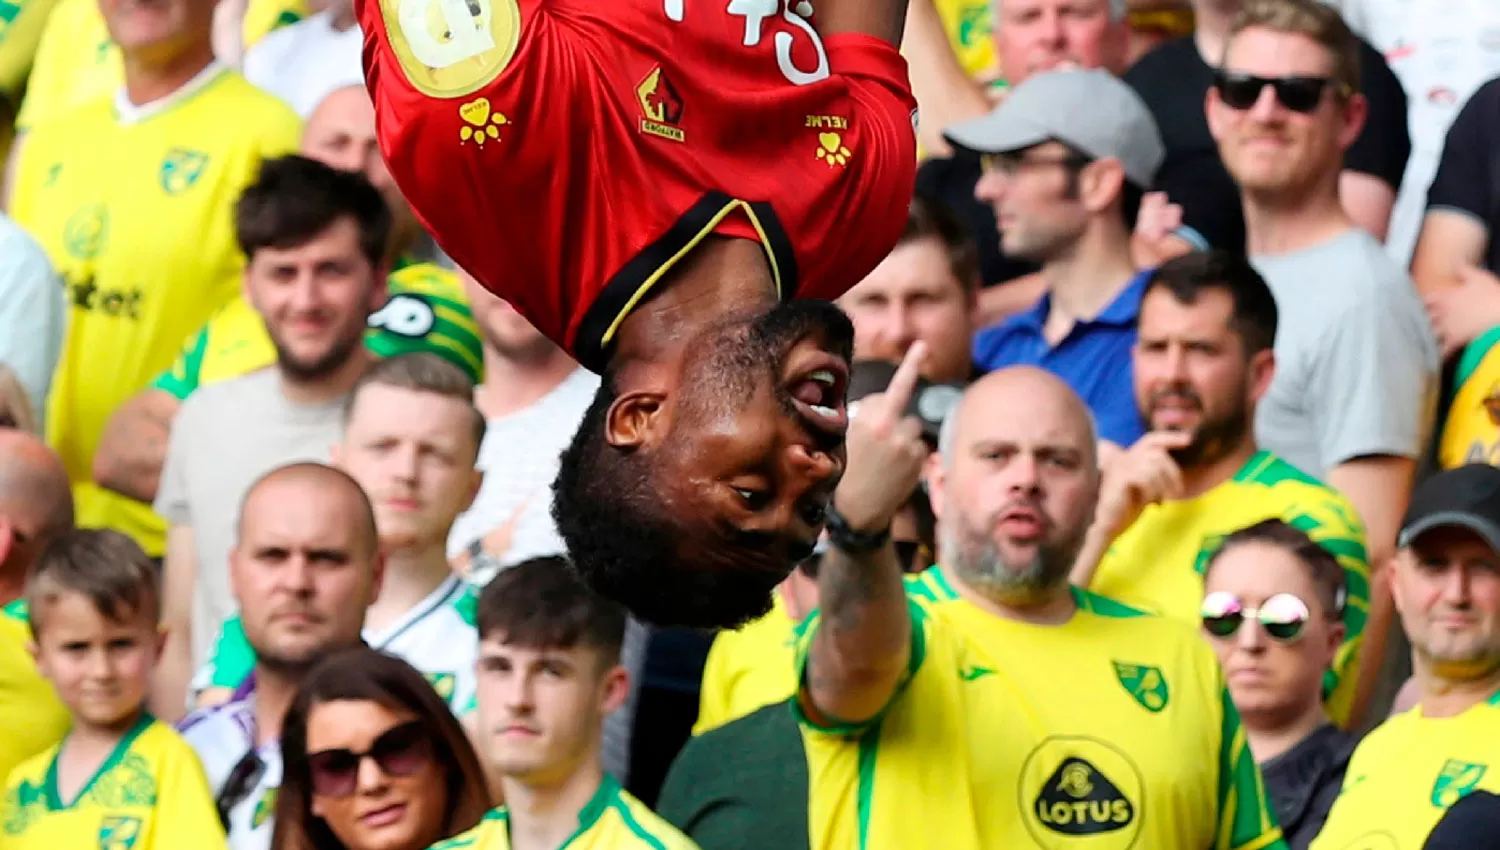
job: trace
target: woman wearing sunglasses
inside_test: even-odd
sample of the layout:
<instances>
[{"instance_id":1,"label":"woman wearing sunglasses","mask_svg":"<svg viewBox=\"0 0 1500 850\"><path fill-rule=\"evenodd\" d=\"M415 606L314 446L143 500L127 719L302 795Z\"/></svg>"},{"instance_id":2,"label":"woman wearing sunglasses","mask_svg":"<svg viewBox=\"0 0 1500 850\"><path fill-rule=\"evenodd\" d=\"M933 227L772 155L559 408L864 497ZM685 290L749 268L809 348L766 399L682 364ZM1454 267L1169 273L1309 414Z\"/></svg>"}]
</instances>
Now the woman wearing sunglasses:
<instances>
[{"instance_id":1,"label":"woman wearing sunglasses","mask_svg":"<svg viewBox=\"0 0 1500 850\"><path fill-rule=\"evenodd\" d=\"M1250 749L1261 769L1271 803L1291 850L1304 850L1320 830L1339 791L1356 739L1331 723L1323 707L1324 675L1332 666L1345 631L1340 618L1345 597L1344 572L1333 556L1301 531L1276 518L1247 527L1226 537L1206 567L1202 625L1224 670L1227 688L1240 714Z\"/></svg>"},{"instance_id":2,"label":"woman wearing sunglasses","mask_svg":"<svg viewBox=\"0 0 1500 850\"><path fill-rule=\"evenodd\" d=\"M286 714L282 739L284 771L275 812L276 821L272 847L276 850L419 850L474 827L490 807L485 774L458 721L428 682L403 660L365 647L333 655L311 671Z\"/></svg>"}]
</instances>

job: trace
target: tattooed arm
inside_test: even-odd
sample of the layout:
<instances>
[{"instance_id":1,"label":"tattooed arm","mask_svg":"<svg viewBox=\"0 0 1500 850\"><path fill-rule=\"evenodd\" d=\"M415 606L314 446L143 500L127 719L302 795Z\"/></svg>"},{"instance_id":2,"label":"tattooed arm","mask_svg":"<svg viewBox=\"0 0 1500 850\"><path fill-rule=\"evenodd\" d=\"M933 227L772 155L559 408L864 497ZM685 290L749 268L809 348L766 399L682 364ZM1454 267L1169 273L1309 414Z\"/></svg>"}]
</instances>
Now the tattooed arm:
<instances>
[{"instance_id":1,"label":"tattooed arm","mask_svg":"<svg viewBox=\"0 0 1500 850\"><path fill-rule=\"evenodd\" d=\"M155 499L165 458L172 421L181 405L172 395L160 389L149 388L120 407L110 419L102 436L93 463L93 479L101 487L148 504Z\"/></svg>"},{"instance_id":2,"label":"tattooed arm","mask_svg":"<svg viewBox=\"0 0 1500 850\"><path fill-rule=\"evenodd\" d=\"M903 588L902 571L890 541L877 551L852 555L832 546L823 557L819 571L821 613L808 655L800 698L805 712L822 725L860 724L878 715L891 699L909 662L912 624ZM849 466L834 498L834 508L856 532L874 532L889 528L892 518L906 502L917 483L928 451L918 421L905 415L924 353L921 342L911 348L884 395L866 396L848 434Z\"/></svg>"}]
</instances>

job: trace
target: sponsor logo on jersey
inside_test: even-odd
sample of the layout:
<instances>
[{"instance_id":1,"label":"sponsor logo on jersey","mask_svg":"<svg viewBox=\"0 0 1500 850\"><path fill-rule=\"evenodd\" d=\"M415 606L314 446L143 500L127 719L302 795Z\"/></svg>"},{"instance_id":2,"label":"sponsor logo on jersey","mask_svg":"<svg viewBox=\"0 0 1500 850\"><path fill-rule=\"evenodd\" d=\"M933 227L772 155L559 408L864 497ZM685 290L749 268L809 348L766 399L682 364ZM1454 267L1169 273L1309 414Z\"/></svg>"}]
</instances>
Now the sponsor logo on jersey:
<instances>
[{"instance_id":1,"label":"sponsor logo on jersey","mask_svg":"<svg viewBox=\"0 0 1500 850\"><path fill-rule=\"evenodd\" d=\"M64 277L72 304L76 308L116 318L125 318L136 320L141 319L141 306L144 299L144 292L139 286L126 289L99 287L92 275L79 279Z\"/></svg>"},{"instance_id":2,"label":"sponsor logo on jersey","mask_svg":"<svg viewBox=\"0 0 1500 850\"><path fill-rule=\"evenodd\" d=\"M380 0L382 16L391 49L405 77L419 92L436 98L456 98L470 95L495 80L513 60L519 44L521 17L517 0Z\"/></svg>"},{"instance_id":3,"label":"sponsor logo on jersey","mask_svg":"<svg viewBox=\"0 0 1500 850\"><path fill-rule=\"evenodd\" d=\"M208 156L200 152L179 148L169 150L161 165L159 178L162 189L169 195L180 194L194 185L202 174L208 162Z\"/></svg>"},{"instance_id":4,"label":"sponsor logo on jersey","mask_svg":"<svg viewBox=\"0 0 1500 850\"><path fill-rule=\"evenodd\" d=\"M135 845L141 832L141 821L139 817L119 816L105 817L101 822L99 832L99 850L131 850Z\"/></svg>"},{"instance_id":5,"label":"sponsor logo on jersey","mask_svg":"<svg viewBox=\"0 0 1500 850\"><path fill-rule=\"evenodd\" d=\"M1473 791L1487 771L1487 764L1472 763L1450 758L1443 765L1434 783L1430 797L1433 806L1444 808L1450 807L1464 796Z\"/></svg>"},{"instance_id":6,"label":"sponsor logo on jersey","mask_svg":"<svg viewBox=\"0 0 1500 850\"><path fill-rule=\"evenodd\" d=\"M70 255L79 260L90 260L98 256L106 245L108 233L108 211L106 205L99 203L93 203L82 206L73 212L64 224L63 240L65 249Z\"/></svg>"},{"instance_id":7,"label":"sponsor logo on jersey","mask_svg":"<svg viewBox=\"0 0 1500 850\"><path fill-rule=\"evenodd\" d=\"M1101 850L1130 850L1138 840L1144 815L1140 808L1144 786L1139 769L1121 750L1110 743L1084 736L1054 736L1043 741L1027 758L1021 773L1021 805L1029 807L1022 818L1038 847L1060 847L1059 836L1088 839L1087 846Z\"/></svg>"},{"instance_id":8,"label":"sponsor logo on jersey","mask_svg":"<svg viewBox=\"0 0 1500 850\"><path fill-rule=\"evenodd\" d=\"M815 152L816 158L827 163L830 168L840 168L846 165L852 156L852 152L844 143L842 134L835 132L823 132L818 135L819 145Z\"/></svg>"},{"instance_id":9,"label":"sponsor logo on jersey","mask_svg":"<svg viewBox=\"0 0 1500 850\"><path fill-rule=\"evenodd\" d=\"M1170 696L1167 682L1161 670L1156 666L1111 661L1117 679L1130 695L1140 704L1153 713L1161 711L1167 706Z\"/></svg>"},{"instance_id":10,"label":"sponsor logo on jersey","mask_svg":"<svg viewBox=\"0 0 1500 850\"><path fill-rule=\"evenodd\" d=\"M479 97L460 106L458 111L463 124L459 132L461 145L472 141L481 148L490 140L501 140L501 132L500 128L510 123L506 115L492 109L489 98Z\"/></svg>"},{"instance_id":11,"label":"sponsor logo on jersey","mask_svg":"<svg viewBox=\"0 0 1500 850\"><path fill-rule=\"evenodd\" d=\"M685 135L680 126L684 109L684 101L660 66L654 67L636 86L636 95L643 114L640 123L640 131L679 143L685 141Z\"/></svg>"}]
</instances>

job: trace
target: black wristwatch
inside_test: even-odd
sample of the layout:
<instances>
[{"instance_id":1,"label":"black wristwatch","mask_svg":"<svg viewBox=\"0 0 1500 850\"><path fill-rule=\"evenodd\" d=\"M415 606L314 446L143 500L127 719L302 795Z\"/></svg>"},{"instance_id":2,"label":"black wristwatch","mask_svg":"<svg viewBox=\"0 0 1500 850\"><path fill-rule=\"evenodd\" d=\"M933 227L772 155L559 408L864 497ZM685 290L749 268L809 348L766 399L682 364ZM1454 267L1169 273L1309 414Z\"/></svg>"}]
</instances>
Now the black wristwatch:
<instances>
[{"instance_id":1,"label":"black wristwatch","mask_svg":"<svg viewBox=\"0 0 1500 850\"><path fill-rule=\"evenodd\" d=\"M865 532L856 530L850 527L847 521L831 504L827 510L827 532L830 545L847 554L854 555L866 554L880 549L890 540L891 534L889 526L877 532Z\"/></svg>"}]
</instances>

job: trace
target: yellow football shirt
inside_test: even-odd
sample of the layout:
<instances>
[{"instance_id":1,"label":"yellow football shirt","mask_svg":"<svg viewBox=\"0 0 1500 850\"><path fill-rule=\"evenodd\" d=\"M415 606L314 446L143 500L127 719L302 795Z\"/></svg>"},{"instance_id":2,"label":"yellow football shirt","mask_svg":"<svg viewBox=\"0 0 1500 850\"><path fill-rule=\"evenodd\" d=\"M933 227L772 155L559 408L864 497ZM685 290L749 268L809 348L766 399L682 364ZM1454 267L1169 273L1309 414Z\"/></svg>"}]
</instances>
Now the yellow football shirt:
<instances>
[{"instance_id":1,"label":"yellow football shirt","mask_svg":"<svg viewBox=\"0 0 1500 850\"><path fill-rule=\"evenodd\" d=\"M92 483L92 458L109 415L169 366L184 340L239 291L243 260L234 236L233 205L244 187L255 179L263 159L296 150L299 123L290 109L222 66L211 66L158 110L130 123L116 115L112 98L94 101L33 129L21 151L11 215L43 245L69 292L69 327L50 393L47 421L48 440L60 454L73 482L80 526L111 527L131 535L153 556L163 553L164 524L147 506L107 492Z\"/></svg>"},{"instance_id":2,"label":"yellow football shirt","mask_svg":"<svg viewBox=\"0 0 1500 850\"><path fill-rule=\"evenodd\" d=\"M620 787L607 773L599 788L580 813L578 828L557 850L697 850L697 846ZM502 806L489 812L477 826L462 834L434 845L430 850L459 850L466 847L475 850L510 850L508 809Z\"/></svg>"},{"instance_id":3,"label":"yellow football shirt","mask_svg":"<svg viewBox=\"0 0 1500 850\"><path fill-rule=\"evenodd\" d=\"M1354 509L1341 494L1264 450L1253 456L1234 477L1195 499L1164 502L1147 507L1139 519L1113 542L1100 564L1089 590L1134 606L1197 626L1203 593L1202 576L1207 560L1228 533L1269 518L1279 518L1302 530L1334 556L1345 570L1347 600L1342 619L1348 631L1331 670L1324 676L1329 713L1340 724L1347 719L1357 674L1358 648L1369 610L1369 571L1364 528Z\"/></svg>"},{"instance_id":4,"label":"yellow football shirt","mask_svg":"<svg viewBox=\"0 0 1500 850\"><path fill-rule=\"evenodd\" d=\"M365 344L380 357L420 350L438 354L461 368L476 384L482 379L483 353L480 332L467 305L460 281L454 273L429 263L407 265L392 273L388 281L389 296L386 305L371 316ZM191 336L169 368L156 377L152 385L183 401L201 386L247 374L275 363L276 351L261 318L240 293L214 315L204 326Z\"/></svg>"},{"instance_id":5,"label":"yellow football shirt","mask_svg":"<svg viewBox=\"0 0 1500 850\"><path fill-rule=\"evenodd\" d=\"M168 726L145 714L116 746L113 752L71 801L62 801L57 782L58 745L20 765L9 777L0 807L0 846L9 850L58 850L62 848L98 848L102 850L194 850L226 847L225 838L202 766L192 748Z\"/></svg>"},{"instance_id":6,"label":"yellow football shirt","mask_svg":"<svg viewBox=\"0 0 1500 850\"><path fill-rule=\"evenodd\" d=\"M24 600L18 600L0 609L0 731L0 782L17 765L60 741L71 725L70 714L58 699L52 685L40 675L27 647L32 638Z\"/></svg>"},{"instance_id":7,"label":"yellow football shirt","mask_svg":"<svg viewBox=\"0 0 1500 850\"><path fill-rule=\"evenodd\" d=\"M719 727L768 705L783 702L795 693L797 685L794 666L797 622L791 618L779 589L773 596L773 611L737 630L720 632L716 637L707 658L702 679L699 713L692 733L697 735Z\"/></svg>"},{"instance_id":8,"label":"yellow football shirt","mask_svg":"<svg viewBox=\"0 0 1500 850\"><path fill-rule=\"evenodd\" d=\"M24 131L97 98L111 96L123 83L123 62L119 49L111 40L96 0L54 0L57 4L35 49L35 58L16 124ZM307 12L305 0L249 0L243 25L243 35L247 48L275 29L301 19Z\"/></svg>"},{"instance_id":9,"label":"yellow football shirt","mask_svg":"<svg viewBox=\"0 0 1500 850\"><path fill-rule=\"evenodd\" d=\"M1314 850L1419 850L1448 807L1472 790L1500 792L1500 693L1452 718L1423 718L1420 706L1393 717L1367 735L1352 755L1341 791L1320 834L1311 845Z\"/></svg>"},{"instance_id":10,"label":"yellow football shirt","mask_svg":"<svg viewBox=\"0 0 1500 850\"><path fill-rule=\"evenodd\" d=\"M936 0L936 7L960 64L970 77L985 81L998 77L999 71L992 35L994 14L989 0Z\"/></svg>"},{"instance_id":11,"label":"yellow football shirt","mask_svg":"<svg viewBox=\"0 0 1500 850\"><path fill-rule=\"evenodd\" d=\"M1443 468L1454 468L1469 463L1500 465L1500 347L1494 344L1500 340L1500 328L1496 328L1480 337L1466 349L1460 361L1455 379L1456 392L1446 417L1439 449L1439 461Z\"/></svg>"},{"instance_id":12,"label":"yellow football shirt","mask_svg":"<svg viewBox=\"0 0 1500 850\"><path fill-rule=\"evenodd\" d=\"M0 4L0 95L7 100L12 111L18 107L18 99L33 65L43 31L57 0L7 0Z\"/></svg>"},{"instance_id":13,"label":"yellow football shirt","mask_svg":"<svg viewBox=\"0 0 1500 850\"><path fill-rule=\"evenodd\" d=\"M938 567L908 581L908 606L914 622L908 675L881 716L862 726L819 729L807 739L811 846L820 850L855 847L878 850L925 846L956 850L975 848L1085 846L1099 850L1138 848L1213 848L1231 850L1285 847L1212 650L1190 628L1075 589L1076 613L1065 626L1037 627L990 615L960 597ZM802 627L798 644L801 670L822 615L816 611Z\"/></svg>"}]
</instances>

